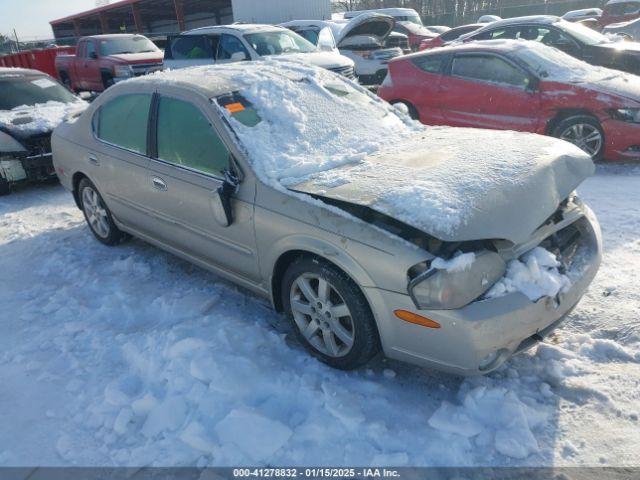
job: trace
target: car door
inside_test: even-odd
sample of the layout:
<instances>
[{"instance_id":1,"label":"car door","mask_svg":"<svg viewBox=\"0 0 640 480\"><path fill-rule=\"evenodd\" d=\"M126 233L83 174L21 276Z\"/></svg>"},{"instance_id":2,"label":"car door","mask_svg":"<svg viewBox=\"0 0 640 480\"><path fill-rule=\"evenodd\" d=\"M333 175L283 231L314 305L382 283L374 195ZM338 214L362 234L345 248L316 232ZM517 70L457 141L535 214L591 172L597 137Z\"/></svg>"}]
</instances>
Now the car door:
<instances>
[{"instance_id":1,"label":"car door","mask_svg":"<svg viewBox=\"0 0 640 480\"><path fill-rule=\"evenodd\" d=\"M86 42L83 61L80 63L82 65L80 74L85 83L85 88L88 90L98 91L102 90L103 86L99 58L99 53L95 42L91 38Z\"/></svg>"},{"instance_id":2,"label":"car door","mask_svg":"<svg viewBox=\"0 0 640 480\"><path fill-rule=\"evenodd\" d=\"M148 197L152 190L148 183L148 122L153 93L137 87L127 93L116 95L103 94L105 99L93 115L92 122L94 141L92 147L87 153L87 167L91 179L96 184L116 219L135 231L147 234L154 230L154 218L149 216Z\"/></svg>"},{"instance_id":3,"label":"car door","mask_svg":"<svg viewBox=\"0 0 640 480\"><path fill-rule=\"evenodd\" d=\"M196 95L183 93L180 89L165 87L159 90L156 121L157 147L149 166L147 182L154 190L149 202L160 222L155 238L187 255L208 265L232 274L241 280L256 283L260 276L258 266L254 227L254 207L255 183L248 177L241 181L232 199L234 219L230 226L222 226L216 219L214 212L216 192L223 185L224 171L231 168L231 151L220 134L221 126L216 124L210 102Z\"/></svg>"},{"instance_id":4,"label":"car door","mask_svg":"<svg viewBox=\"0 0 640 480\"><path fill-rule=\"evenodd\" d=\"M215 64L215 53L217 50L219 39L219 35L180 35L168 37L167 46L165 49L164 64L166 68L179 69L194 66Z\"/></svg>"},{"instance_id":5,"label":"car door","mask_svg":"<svg viewBox=\"0 0 640 480\"><path fill-rule=\"evenodd\" d=\"M406 93L406 98L417 110L423 123L433 125L447 123L443 116L442 103L439 93L440 84L443 78L443 72L449 59L449 55L423 55L414 57L411 61L414 70L405 72L399 82L409 82L403 89ZM418 72L415 71L417 67Z\"/></svg>"},{"instance_id":6,"label":"car door","mask_svg":"<svg viewBox=\"0 0 640 480\"><path fill-rule=\"evenodd\" d=\"M500 129L512 129L522 131L535 131L538 122L539 96L531 84L533 78L525 71L503 57L492 53L466 53L455 55L451 61L450 74L440 82L439 95L445 119L448 125Z\"/></svg>"}]
</instances>

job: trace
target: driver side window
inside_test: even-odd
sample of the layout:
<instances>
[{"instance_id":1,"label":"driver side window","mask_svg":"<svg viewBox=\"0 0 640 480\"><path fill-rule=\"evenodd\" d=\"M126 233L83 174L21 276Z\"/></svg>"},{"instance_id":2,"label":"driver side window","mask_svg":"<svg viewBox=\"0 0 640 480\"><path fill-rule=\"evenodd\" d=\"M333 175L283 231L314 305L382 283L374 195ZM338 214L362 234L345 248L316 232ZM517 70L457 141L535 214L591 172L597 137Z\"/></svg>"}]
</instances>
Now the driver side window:
<instances>
[{"instance_id":1,"label":"driver side window","mask_svg":"<svg viewBox=\"0 0 640 480\"><path fill-rule=\"evenodd\" d=\"M240 40L236 37L232 35L227 34L223 34L218 45L217 60L227 60L231 59L234 53L244 53L246 60L250 58L249 54Z\"/></svg>"},{"instance_id":2,"label":"driver side window","mask_svg":"<svg viewBox=\"0 0 640 480\"><path fill-rule=\"evenodd\" d=\"M87 41L85 45L86 45L85 52L85 58L89 59L93 59L96 53L95 46L95 44L91 41Z\"/></svg>"},{"instance_id":3,"label":"driver side window","mask_svg":"<svg viewBox=\"0 0 640 480\"><path fill-rule=\"evenodd\" d=\"M221 177L223 171L229 168L229 151L211 124L201 111L194 105L188 102L169 97L161 97L158 110L157 138L158 158L167 162L217 176Z\"/></svg>"}]
</instances>

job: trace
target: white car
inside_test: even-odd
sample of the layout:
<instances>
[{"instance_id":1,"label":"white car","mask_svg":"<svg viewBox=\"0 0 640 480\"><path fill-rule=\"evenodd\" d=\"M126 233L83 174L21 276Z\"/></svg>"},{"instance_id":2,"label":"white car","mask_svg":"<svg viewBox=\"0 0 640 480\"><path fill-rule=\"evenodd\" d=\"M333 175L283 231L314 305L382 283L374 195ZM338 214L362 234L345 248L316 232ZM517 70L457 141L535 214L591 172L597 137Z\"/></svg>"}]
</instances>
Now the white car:
<instances>
[{"instance_id":1,"label":"white car","mask_svg":"<svg viewBox=\"0 0 640 480\"><path fill-rule=\"evenodd\" d=\"M567 21L576 22L588 19L596 19L602 16L603 11L599 8L590 8L586 9L582 9L569 11L560 17Z\"/></svg>"},{"instance_id":2,"label":"white car","mask_svg":"<svg viewBox=\"0 0 640 480\"><path fill-rule=\"evenodd\" d=\"M164 67L171 69L244 61L255 61L265 57L286 56L287 59L298 60L308 64L330 70L352 79L354 78L354 61L340 54L335 48L320 49L300 36L287 29L276 26L255 24L235 24L231 25L203 27L185 32L177 36L169 37L165 48Z\"/></svg>"},{"instance_id":3,"label":"white car","mask_svg":"<svg viewBox=\"0 0 640 480\"><path fill-rule=\"evenodd\" d=\"M285 27L316 43L321 50L328 49L329 39L333 38L334 44L341 54L353 60L355 64L355 72L359 82L365 85L379 85L385 78L390 60L403 54L403 50L397 47L385 48L385 42L391 33L395 25L394 17L373 13L363 13L349 21L298 20L280 24Z\"/></svg>"},{"instance_id":4,"label":"white car","mask_svg":"<svg viewBox=\"0 0 640 480\"><path fill-rule=\"evenodd\" d=\"M637 42L640 41L640 18L626 22L619 23L607 25L602 32L604 34L608 34L626 37L631 39Z\"/></svg>"},{"instance_id":5,"label":"white car","mask_svg":"<svg viewBox=\"0 0 640 480\"><path fill-rule=\"evenodd\" d=\"M477 23L492 23L492 22L501 20L503 19L499 16L495 15L483 15L478 19Z\"/></svg>"}]
</instances>

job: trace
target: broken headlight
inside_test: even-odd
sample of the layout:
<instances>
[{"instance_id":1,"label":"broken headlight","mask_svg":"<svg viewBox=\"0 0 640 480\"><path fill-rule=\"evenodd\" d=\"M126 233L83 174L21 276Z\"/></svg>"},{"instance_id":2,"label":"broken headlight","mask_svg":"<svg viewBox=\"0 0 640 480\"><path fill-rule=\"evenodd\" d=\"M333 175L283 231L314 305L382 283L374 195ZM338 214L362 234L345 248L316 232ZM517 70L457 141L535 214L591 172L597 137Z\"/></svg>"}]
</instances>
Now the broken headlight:
<instances>
[{"instance_id":1,"label":"broken headlight","mask_svg":"<svg viewBox=\"0 0 640 480\"><path fill-rule=\"evenodd\" d=\"M414 266L409 272L410 281L408 288L409 293L418 309L455 309L460 308L470 303L482 295L497 281L505 274L506 264L500 255L494 252L484 250L475 254L473 261L464 268L439 269L432 266L433 261Z\"/></svg>"}]
</instances>

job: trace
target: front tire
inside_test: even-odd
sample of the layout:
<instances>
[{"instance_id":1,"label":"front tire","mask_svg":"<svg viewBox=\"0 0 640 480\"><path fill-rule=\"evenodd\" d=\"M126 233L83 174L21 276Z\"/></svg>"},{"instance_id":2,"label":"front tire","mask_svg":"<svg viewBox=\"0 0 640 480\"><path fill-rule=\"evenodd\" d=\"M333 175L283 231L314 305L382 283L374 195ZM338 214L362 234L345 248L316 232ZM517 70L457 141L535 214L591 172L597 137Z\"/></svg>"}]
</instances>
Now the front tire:
<instances>
[{"instance_id":1,"label":"front tire","mask_svg":"<svg viewBox=\"0 0 640 480\"><path fill-rule=\"evenodd\" d=\"M111 246L117 245L127 238L126 234L118 229L109 210L94 184L86 178L81 180L78 189L78 197L80 200L81 207L88 225L97 240L106 245Z\"/></svg>"},{"instance_id":2,"label":"front tire","mask_svg":"<svg viewBox=\"0 0 640 480\"><path fill-rule=\"evenodd\" d=\"M605 146L605 140L604 133L597 119L587 115L576 115L564 119L557 124L553 130L552 136L559 138L574 144L590 155L594 161L602 159Z\"/></svg>"},{"instance_id":3,"label":"front tire","mask_svg":"<svg viewBox=\"0 0 640 480\"><path fill-rule=\"evenodd\" d=\"M368 303L360 289L345 273L333 265L314 257L301 257L289 266L282 279L282 303L298 339L311 354L332 367L345 370L354 369L365 364L380 351L379 337L374 318Z\"/></svg>"}]
</instances>

